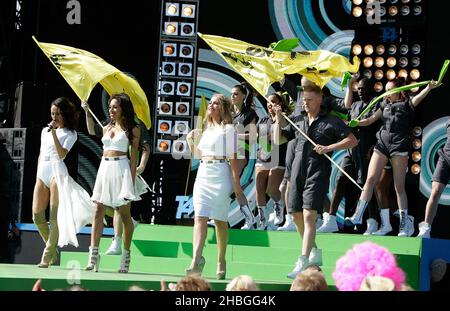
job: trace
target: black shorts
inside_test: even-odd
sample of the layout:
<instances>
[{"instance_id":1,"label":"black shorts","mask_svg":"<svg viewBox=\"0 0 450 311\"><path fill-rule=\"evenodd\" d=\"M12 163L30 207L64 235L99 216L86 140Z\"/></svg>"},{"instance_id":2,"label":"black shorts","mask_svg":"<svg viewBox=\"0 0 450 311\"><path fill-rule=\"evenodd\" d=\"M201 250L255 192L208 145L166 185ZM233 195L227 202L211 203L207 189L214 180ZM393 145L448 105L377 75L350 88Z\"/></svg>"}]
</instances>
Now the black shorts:
<instances>
[{"instance_id":1,"label":"black shorts","mask_svg":"<svg viewBox=\"0 0 450 311\"><path fill-rule=\"evenodd\" d=\"M442 156L440 156L437 163L436 168L431 179L435 182L441 183L445 185L450 181L450 167L449 165Z\"/></svg>"},{"instance_id":2,"label":"black shorts","mask_svg":"<svg viewBox=\"0 0 450 311\"><path fill-rule=\"evenodd\" d=\"M409 140L406 139L398 143L385 143L381 140L378 140L374 148L380 152L388 158L388 159L396 155L404 156L408 156L409 150L410 145Z\"/></svg>"},{"instance_id":3,"label":"black shorts","mask_svg":"<svg viewBox=\"0 0 450 311\"><path fill-rule=\"evenodd\" d=\"M329 183L329 174L324 174L323 176L317 175L305 178L300 175L301 163L301 157L295 157L292 166L292 173L289 191L288 206L288 213L301 212L305 209L320 211L323 209L324 200L328 191Z\"/></svg>"}]
</instances>

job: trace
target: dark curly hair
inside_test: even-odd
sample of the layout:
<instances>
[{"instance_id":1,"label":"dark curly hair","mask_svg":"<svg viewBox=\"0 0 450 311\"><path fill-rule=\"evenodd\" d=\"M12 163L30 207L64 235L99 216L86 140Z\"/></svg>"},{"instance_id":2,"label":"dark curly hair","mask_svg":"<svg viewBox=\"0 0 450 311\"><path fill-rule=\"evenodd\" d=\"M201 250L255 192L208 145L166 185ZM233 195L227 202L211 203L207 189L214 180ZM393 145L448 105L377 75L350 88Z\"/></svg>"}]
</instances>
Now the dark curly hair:
<instances>
[{"instance_id":1,"label":"dark curly hair","mask_svg":"<svg viewBox=\"0 0 450 311\"><path fill-rule=\"evenodd\" d=\"M72 131L76 130L78 120L77 119L76 108L74 104L68 99L64 97L59 97L52 102L51 106L53 106L58 107L60 111L64 121L64 126L68 129Z\"/></svg>"},{"instance_id":2,"label":"dark curly hair","mask_svg":"<svg viewBox=\"0 0 450 311\"><path fill-rule=\"evenodd\" d=\"M112 100L116 99L119 103L122 110L122 115L124 127L128 137L131 142L133 136L132 131L134 127L138 125L135 119L135 114L133 106L130 98L127 94L123 93L112 94L108 102L109 105ZM115 123L114 120L110 120L112 121L108 124L112 127Z\"/></svg>"}]
</instances>

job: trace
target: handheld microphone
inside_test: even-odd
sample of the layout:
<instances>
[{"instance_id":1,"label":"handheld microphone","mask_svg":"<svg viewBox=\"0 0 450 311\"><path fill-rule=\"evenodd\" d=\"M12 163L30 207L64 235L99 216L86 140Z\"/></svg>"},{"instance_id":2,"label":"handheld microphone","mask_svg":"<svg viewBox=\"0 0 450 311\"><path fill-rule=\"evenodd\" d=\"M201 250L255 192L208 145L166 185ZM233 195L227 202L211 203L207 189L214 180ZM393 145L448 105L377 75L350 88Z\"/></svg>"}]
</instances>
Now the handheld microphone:
<instances>
[{"instance_id":1,"label":"handheld microphone","mask_svg":"<svg viewBox=\"0 0 450 311\"><path fill-rule=\"evenodd\" d=\"M51 122L47 125L48 127L48 131L46 132L50 132L53 128L52 122Z\"/></svg>"}]
</instances>

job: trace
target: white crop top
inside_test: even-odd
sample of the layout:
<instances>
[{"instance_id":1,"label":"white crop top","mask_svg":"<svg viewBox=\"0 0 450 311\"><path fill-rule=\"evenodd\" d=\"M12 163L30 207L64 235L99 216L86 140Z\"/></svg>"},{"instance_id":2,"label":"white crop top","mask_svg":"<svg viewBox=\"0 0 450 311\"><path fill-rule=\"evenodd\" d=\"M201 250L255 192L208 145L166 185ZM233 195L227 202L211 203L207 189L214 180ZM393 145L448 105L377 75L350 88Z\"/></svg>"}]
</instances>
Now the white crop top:
<instances>
[{"instance_id":1,"label":"white crop top","mask_svg":"<svg viewBox=\"0 0 450 311\"><path fill-rule=\"evenodd\" d=\"M103 148L104 151L111 151L109 150L115 151L128 152L129 142L129 140L127 136L125 131L121 131L121 132L116 133L112 140L108 132L105 133L102 138Z\"/></svg>"},{"instance_id":2,"label":"white crop top","mask_svg":"<svg viewBox=\"0 0 450 311\"><path fill-rule=\"evenodd\" d=\"M60 159L55 146L52 134L48 127L47 127L42 130L41 135L41 142L40 153L41 155L50 159ZM72 148L75 143L77 139L77 135L76 131L72 131L65 128L59 128L55 130L55 131L62 148L68 151Z\"/></svg>"},{"instance_id":3,"label":"white crop top","mask_svg":"<svg viewBox=\"0 0 450 311\"><path fill-rule=\"evenodd\" d=\"M230 157L237 152L237 135L233 125L229 124L223 126L218 125L214 125L210 126L204 131L199 143L197 147L202 152L202 156L226 157Z\"/></svg>"}]
</instances>

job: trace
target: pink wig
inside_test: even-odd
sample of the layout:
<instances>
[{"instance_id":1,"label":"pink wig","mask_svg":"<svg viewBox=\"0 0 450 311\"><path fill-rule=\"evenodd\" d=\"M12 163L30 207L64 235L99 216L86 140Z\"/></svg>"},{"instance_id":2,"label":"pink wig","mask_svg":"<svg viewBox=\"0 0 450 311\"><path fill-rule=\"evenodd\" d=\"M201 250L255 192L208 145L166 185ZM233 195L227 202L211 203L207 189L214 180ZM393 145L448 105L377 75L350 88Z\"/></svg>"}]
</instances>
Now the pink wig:
<instances>
[{"instance_id":1,"label":"pink wig","mask_svg":"<svg viewBox=\"0 0 450 311\"><path fill-rule=\"evenodd\" d=\"M402 269L398 267L394 255L385 248L369 241L354 245L352 249L348 250L346 254L337 261L335 270L332 275L334 279L337 289L341 291L358 291L363 280L369 276L381 276L392 279L396 285L396 290L400 290L401 286L405 281L405 274Z\"/></svg>"}]
</instances>

